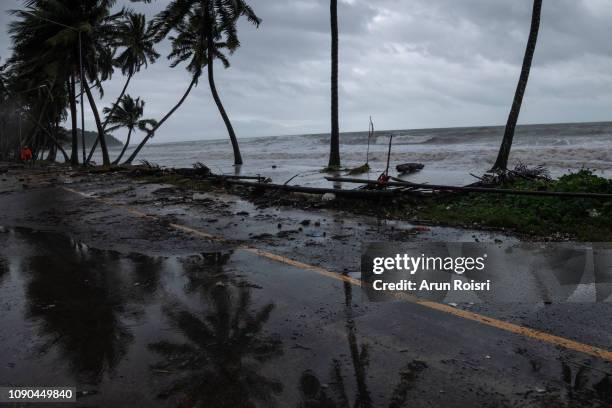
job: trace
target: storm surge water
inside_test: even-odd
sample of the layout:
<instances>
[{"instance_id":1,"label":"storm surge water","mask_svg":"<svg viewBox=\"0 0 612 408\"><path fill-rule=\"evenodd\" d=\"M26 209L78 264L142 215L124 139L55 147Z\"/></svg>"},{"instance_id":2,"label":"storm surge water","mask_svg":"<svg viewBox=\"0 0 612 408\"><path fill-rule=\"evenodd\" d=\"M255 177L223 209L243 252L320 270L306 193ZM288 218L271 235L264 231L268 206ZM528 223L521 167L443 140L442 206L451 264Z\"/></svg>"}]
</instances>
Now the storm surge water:
<instances>
[{"instance_id":1,"label":"storm surge water","mask_svg":"<svg viewBox=\"0 0 612 408\"><path fill-rule=\"evenodd\" d=\"M462 185L476 181L469 173L478 175L488 170L493 163L503 136L504 127L470 127L459 128L377 131L372 138L370 150L370 163L373 172L363 177L375 178L385 169L389 135L394 135L391 159L391 168L395 174L395 165L407 162L419 162L425 165L425 170L405 178L412 181ZM510 166L520 162L530 166L543 165L549 169L554 176L583 168L593 169L600 175L612 178L612 122L597 123L528 125L518 127L510 159ZM311 185L325 185L320 169L326 166L329 152L329 134L279 136L241 139L240 144L245 163L239 171L243 174L261 174L272 178L274 182L282 183L299 174L290 184ZM201 141L158 144L148 144L138 157L166 167L190 167L196 162L202 162L217 173L235 174L238 170L232 166L233 158L229 140ZM368 132L341 133L341 151L343 167L350 168L365 164L368 139ZM111 156L116 155L120 149L111 149Z\"/></svg>"}]
</instances>

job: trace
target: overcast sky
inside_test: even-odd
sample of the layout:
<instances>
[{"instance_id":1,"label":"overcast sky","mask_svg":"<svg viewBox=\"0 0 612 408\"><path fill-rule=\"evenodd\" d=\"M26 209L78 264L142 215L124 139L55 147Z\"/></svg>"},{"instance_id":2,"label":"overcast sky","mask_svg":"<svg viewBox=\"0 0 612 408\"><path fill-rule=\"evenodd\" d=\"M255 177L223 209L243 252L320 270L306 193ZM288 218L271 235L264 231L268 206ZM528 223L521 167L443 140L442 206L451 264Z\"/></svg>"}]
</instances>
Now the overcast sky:
<instances>
[{"instance_id":1,"label":"overcast sky","mask_svg":"<svg viewBox=\"0 0 612 408\"><path fill-rule=\"evenodd\" d=\"M340 124L343 131L367 130L368 115L372 115L377 129L401 129L505 124L519 74L530 25L533 0L341 0L339 5L340 35ZM329 0L249 0L263 22L259 29L244 23L239 26L242 46L231 58L232 67L226 70L217 64L217 87L240 137L329 132L329 85L330 69ZM520 123L603 121L612 119L612 46L609 39L612 33L612 2L608 0L544 0L542 27L531 76L520 119ZM207 82L203 79L182 107L156 135L155 142L226 138L225 128L210 94ZM189 75L182 66L172 69L166 59L169 45L163 42L158 48L163 57L156 64L134 78L127 93L146 100L145 117L159 118L177 101L189 83ZM20 6L20 0L2 0L0 56L6 59L10 46L6 30L9 19L6 10ZM105 85L106 96L102 103L109 104L123 86L123 78L118 74ZM119 0L119 4L134 7L151 17L168 2L161 0L147 6Z\"/></svg>"}]
</instances>

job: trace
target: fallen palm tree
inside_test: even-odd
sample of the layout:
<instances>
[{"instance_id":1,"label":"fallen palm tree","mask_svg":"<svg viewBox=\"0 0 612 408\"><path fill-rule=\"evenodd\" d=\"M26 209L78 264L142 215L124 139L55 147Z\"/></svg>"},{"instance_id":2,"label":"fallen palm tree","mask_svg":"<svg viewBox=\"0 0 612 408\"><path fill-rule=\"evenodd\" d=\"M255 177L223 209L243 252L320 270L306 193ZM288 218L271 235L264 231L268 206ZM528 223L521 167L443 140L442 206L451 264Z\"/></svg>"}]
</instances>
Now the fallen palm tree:
<instances>
[{"instance_id":1,"label":"fallen palm tree","mask_svg":"<svg viewBox=\"0 0 612 408\"><path fill-rule=\"evenodd\" d=\"M542 191L524 190L506 189L482 187L465 186L465 187L458 186L440 185L408 182L394 177L383 185L378 181L351 178L337 177L326 177L327 181L338 182L360 184L378 188L397 187L412 188L411 193L415 190L442 192L456 192L479 193L505 194L514 195L547 196L575 198L583 198L612 199L612 194L600 193L572 192Z\"/></svg>"}]
</instances>

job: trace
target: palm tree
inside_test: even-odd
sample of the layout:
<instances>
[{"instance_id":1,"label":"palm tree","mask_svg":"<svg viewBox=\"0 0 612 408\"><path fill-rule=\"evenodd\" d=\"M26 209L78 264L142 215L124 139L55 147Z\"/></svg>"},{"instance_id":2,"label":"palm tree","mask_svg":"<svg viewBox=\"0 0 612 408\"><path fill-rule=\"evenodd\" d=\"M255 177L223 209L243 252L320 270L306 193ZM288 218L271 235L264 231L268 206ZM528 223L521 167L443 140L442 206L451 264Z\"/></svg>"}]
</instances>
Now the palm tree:
<instances>
[{"instance_id":1,"label":"palm tree","mask_svg":"<svg viewBox=\"0 0 612 408\"><path fill-rule=\"evenodd\" d=\"M113 165L119 163L129 145L133 131L137 128L144 128L149 121L141 120L143 115L145 102L138 98L134 99L129 94L125 94L120 101L111 108L104 108L103 112L106 116L106 123L113 125L105 131L110 132L126 126L128 130L126 141L122 150L118 157L113 161Z\"/></svg>"},{"instance_id":2,"label":"palm tree","mask_svg":"<svg viewBox=\"0 0 612 408\"><path fill-rule=\"evenodd\" d=\"M229 61L222 51L226 50L232 53L240 46L237 29L237 20L243 16L258 27L261 21L250 6L243 0L228 1L224 0L174 0L155 19L154 24L159 30L158 38L162 38L174 30L178 31L175 41L179 44L176 55L178 61L189 59L198 66L187 67L190 72L199 71L206 65L211 93L228 131L234 154L234 161L237 166L243 163L237 139L232 124L222 103L216 87L214 76L214 59L220 59L225 68L229 68Z\"/></svg>"},{"instance_id":3,"label":"palm tree","mask_svg":"<svg viewBox=\"0 0 612 408\"><path fill-rule=\"evenodd\" d=\"M7 96L7 83L8 81L6 77L5 71L7 67L6 63L5 65L0 64L0 103L4 101Z\"/></svg>"},{"instance_id":4,"label":"palm tree","mask_svg":"<svg viewBox=\"0 0 612 408\"><path fill-rule=\"evenodd\" d=\"M241 16L245 16L249 21L258 26L261 21L255 14L251 7L242 0L229 1L225 0L174 0L160 13L153 20L152 26L156 33L156 39L160 41L173 31L177 33L170 38L172 45L172 50L168 57L172 62L171 66L176 67L179 63L188 62L186 67L192 78L187 90L179 101L157 124L144 139L128 159L125 164L131 164L144 145L153 137L155 132L183 103L192 89L196 85L204 67L207 66L209 84L215 101L228 130L234 153L235 164L239 165L243 163L238 144L232 125L219 97L214 80L214 60L219 59L225 67L229 67L229 61L224 52L233 53L240 45L237 33L236 23Z\"/></svg>"},{"instance_id":5,"label":"palm tree","mask_svg":"<svg viewBox=\"0 0 612 408\"><path fill-rule=\"evenodd\" d=\"M83 83L85 92L92 109L100 139L104 164L110 164L106 143L96 104L90 89L90 83L102 92L101 82L110 78L113 71L113 55L115 50L111 41L115 34L115 24L124 12L110 14L116 0L69 0L61 1L27 0L25 10L15 10L11 12L20 19L10 25L10 31L14 44L14 51L24 63L29 64L28 69L32 72L48 72L53 71L55 75L74 85L74 78L79 78ZM84 71L83 79L78 67L80 51L82 51ZM76 105L74 86L70 86L71 107Z\"/></svg>"},{"instance_id":6,"label":"palm tree","mask_svg":"<svg viewBox=\"0 0 612 408\"><path fill-rule=\"evenodd\" d=\"M155 43L153 38L152 31L147 29L146 20L144 14L129 12L117 23L115 30L115 36L111 40L113 46L122 50L113 62L115 66L121 69L123 75L127 77L124 85L116 101L112 106L111 110L118 106L118 103L123 97L133 76L143 68L148 67L148 63L154 63L160 55L154 48ZM97 138L89 153L87 160L89 163L100 139ZM102 127L105 131L109 123L108 119L112 117L112 111L107 117Z\"/></svg>"},{"instance_id":7,"label":"palm tree","mask_svg":"<svg viewBox=\"0 0 612 408\"><path fill-rule=\"evenodd\" d=\"M339 48L337 0L330 0L331 30L332 37L331 52L331 130L330 153L328 168L331 169L340 167L341 163L340 159L339 142L338 85L338 48Z\"/></svg>"},{"instance_id":8,"label":"palm tree","mask_svg":"<svg viewBox=\"0 0 612 408\"><path fill-rule=\"evenodd\" d=\"M18 142L22 145L32 146L35 158L41 153L40 149L48 148L60 151L68 161L67 156L57 137L59 124L65 120L67 95L67 90L63 81L59 80L54 69L46 71L31 71L27 62L22 55L14 54L6 65L0 68L4 72L3 87L4 97L9 98L20 112L19 116L24 115L27 120L27 136Z\"/></svg>"},{"instance_id":9,"label":"palm tree","mask_svg":"<svg viewBox=\"0 0 612 408\"><path fill-rule=\"evenodd\" d=\"M502 172L506 170L511 149L516 126L520 112L523 99L527 85L534 55L540 26L542 5L542 0L534 0L531 28L522 67L521 73L514 98L512 106L506 126L501 146L496 160L491 170L492 171Z\"/></svg>"},{"instance_id":10,"label":"palm tree","mask_svg":"<svg viewBox=\"0 0 612 408\"><path fill-rule=\"evenodd\" d=\"M164 122L168 120L171 116L184 102L191 91L193 86L197 84L197 78L193 77L187 89L181 98L175 106L159 121L154 121L153 120L154 124L151 129L142 128L141 130L145 131L146 135L141 142L124 163L126 166L132 163L146 143L154 136L156 131L161 127Z\"/></svg>"}]
</instances>

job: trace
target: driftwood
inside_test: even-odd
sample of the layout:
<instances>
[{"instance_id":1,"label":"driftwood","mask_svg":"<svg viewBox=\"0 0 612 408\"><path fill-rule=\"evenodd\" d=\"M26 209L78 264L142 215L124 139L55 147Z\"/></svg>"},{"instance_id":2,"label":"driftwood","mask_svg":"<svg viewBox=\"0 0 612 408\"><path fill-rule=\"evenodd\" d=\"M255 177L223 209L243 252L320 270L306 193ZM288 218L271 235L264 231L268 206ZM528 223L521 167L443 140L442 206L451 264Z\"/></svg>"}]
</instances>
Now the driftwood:
<instances>
[{"instance_id":1,"label":"driftwood","mask_svg":"<svg viewBox=\"0 0 612 408\"><path fill-rule=\"evenodd\" d=\"M350 190L345 190L330 188L307 187L303 186L288 185L257 183L229 179L224 182L229 185L245 186L257 189L272 190L303 193L321 195L328 193L332 193L339 197L364 198L394 197L403 192L403 189L373 190L364 190L360 189Z\"/></svg>"},{"instance_id":2,"label":"driftwood","mask_svg":"<svg viewBox=\"0 0 612 408\"><path fill-rule=\"evenodd\" d=\"M205 177L210 179L223 181L224 180L255 180L261 183L267 183L271 182L271 179L263 176L251 176L229 175L216 175L212 174L208 176Z\"/></svg>"},{"instance_id":3,"label":"driftwood","mask_svg":"<svg viewBox=\"0 0 612 408\"><path fill-rule=\"evenodd\" d=\"M478 187L463 187L442 185L424 184L414 183L406 181L389 181L386 185L392 187L402 187L422 190L466 192L479 193L505 194L514 195L545 196L576 198L607 199L612 199L612 194L594 193L568 192L537 191L505 189ZM376 181L366 180L350 178L334 177L326 177L327 181L352 183L370 185L381 185Z\"/></svg>"},{"instance_id":4,"label":"driftwood","mask_svg":"<svg viewBox=\"0 0 612 408\"><path fill-rule=\"evenodd\" d=\"M413 173L422 170L424 167L424 165L420 163L404 163L406 164L401 164L396 166L396 170L400 173Z\"/></svg>"}]
</instances>

